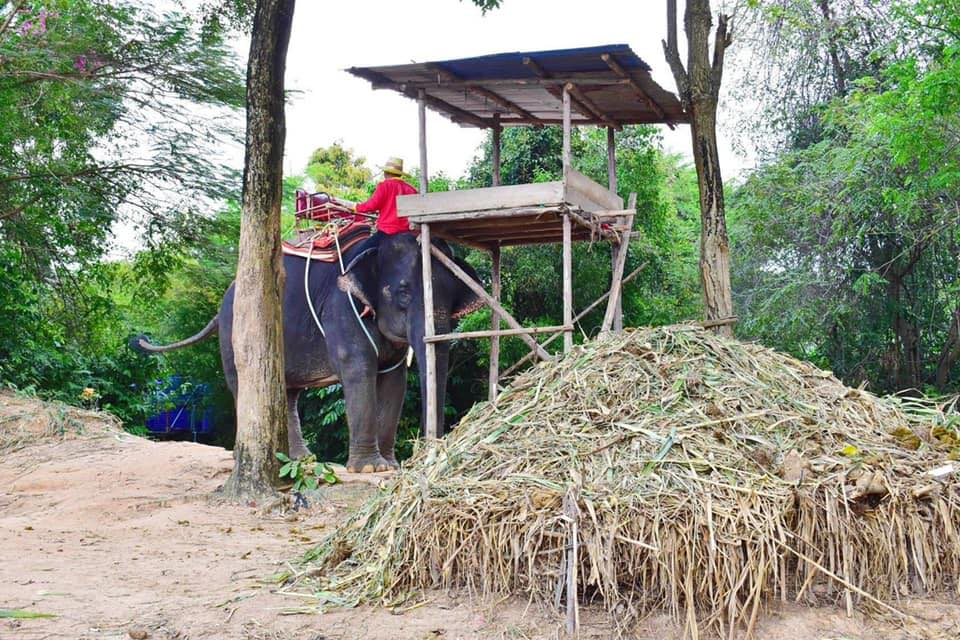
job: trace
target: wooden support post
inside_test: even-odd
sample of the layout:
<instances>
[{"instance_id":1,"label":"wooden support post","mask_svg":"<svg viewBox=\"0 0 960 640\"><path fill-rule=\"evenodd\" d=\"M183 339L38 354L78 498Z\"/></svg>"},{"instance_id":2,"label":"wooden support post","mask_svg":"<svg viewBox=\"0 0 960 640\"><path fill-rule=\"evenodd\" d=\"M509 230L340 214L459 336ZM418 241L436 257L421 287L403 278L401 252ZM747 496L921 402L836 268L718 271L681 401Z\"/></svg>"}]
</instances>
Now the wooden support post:
<instances>
[{"instance_id":1,"label":"wooden support post","mask_svg":"<svg viewBox=\"0 0 960 640\"><path fill-rule=\"evenodd\" d=\"M420 172L420 193L424 194L428 192L428 176L427 157L426 134L426 108L425 91L421 88L418 93L419 129Z\"/></svg>"},{"instance_id":2,"label":"wooden support post","mask_svg":"<svg viewBox=\"0 0 960 640\"><path fill-rule=\"evenodd\" d=\"M490 402L495 402L498 393L499 371L500 341L499 336L495 335L491 337L489 371L489 390L488 397ZM492 263L491 278L492 296L499 304L501 296L501 279L500 275L501 251L500 247L492 247L491 252ZM491 310L491 330L500 331L500 318L496 311ZM495 151L499 142L497 132L499 128L494 128ZM498 179L498 171L494 175ZM495 154L496 160L499 154Z\"/></svg>"},{"instance_id":3,"label":"wooden support post","mask_svg":"<svg viewBox=\"0 0 960 640\"><path fill-rule=\"evenodd\" d=\"M564 179L572 166L571 159L571 112L570 95L565 87L562 94L563 110L563 129L562 164Z\"/></svg>"},{"instance_id":4,"label":"wooden support post","mask_svg":"<svg viewBox=\"0 0 960 640\"><path fill-rule=\"evenodd\" d=\"M613 323L616 308L621 298L623 271L624 272L629 246L629 234L625 234L625 236L619 245L617 256L617 260L613 272L611 282L611 293L605 315L602 323L600 332L603 333L609 331ZM635 208L636 202L636 193L631 193L629 200L630 208ZM625 221L627 226L632 228L634 214L628 214Z\"/></svg>"},{"instance_id":5,"label":"wooden support post","mask_svg":"<svg viewBox=\"0 0 960 640\"><path fill-rule=\"evenodd\" d=\"M436 247L431 247L430 250L434 257L449 270L489 306L501 316L504 322L513 329L522 330L524 329L517 320L484 290L482 286L470 277L463 269ZM520 334L519 337L536 352L537 356L544 360L551 360L552 356L541 347L533 338L525 334ZM422 229L429 225L422 225Z\"/></svg>"},{"instance_id":6,"label":"wooden support post","mask_svg":"<svg viewBox=\"0 0 960 640\"><path fill-rule=\"evenodd\" d=\"M615 130L611 127L607 127L607 161L609 190L616 196L618 187L616 153L615 142ZM616 308L614 312L613 329L615 333L621 333L623 328L622 301L622 295L618 300ZM617 260L617 256L616 245L611 245L611 273L613 274L616 268ZM623 219L618 217L614 223L622 224ZM629 239L629 233L624 236Z\"/></svg>"},{"instance_id":7,"label":"wooden support post","mask_svg":"<svg viewBox=\"0 0 960 640\"><path fill-rule=\"evenodd\" d=\"M426 339L435 336L435 330L432 277L432 269L430 229L430 224L421 224L420 229L424 312L425 326L424 335L425 341L426 377L425 385L427 397L422 399L426 406L425 415L425 426L426 438L429 440L438 438L439 433L437 397L436 347L434 343L426 342Z\"/></svg>"},{"instance_id":8,"label":"wooden support post","mask_svg":"<svg viewBox=\"0 0 960 640\"><path fill-rule=\"evenodd\" d=\"M563 218L563 244L562 248L563 278L563 325L573 325L573 296L572 273L572 233L570 216L565 214ZM564 353L569 353L573 346L573 332L564 333Z\"/></svg>"},{"instance_id":9,"label":"wooden support post","mask_svg":"<svg viewBox=\"0 0 960 640\"><path fill-rule=\"evenodd\" d=\"M500 113L494 114L494 122L492 138L492 186L501 186L501 140L502 126L500 120Z\"/></svg>"}]
</instances>

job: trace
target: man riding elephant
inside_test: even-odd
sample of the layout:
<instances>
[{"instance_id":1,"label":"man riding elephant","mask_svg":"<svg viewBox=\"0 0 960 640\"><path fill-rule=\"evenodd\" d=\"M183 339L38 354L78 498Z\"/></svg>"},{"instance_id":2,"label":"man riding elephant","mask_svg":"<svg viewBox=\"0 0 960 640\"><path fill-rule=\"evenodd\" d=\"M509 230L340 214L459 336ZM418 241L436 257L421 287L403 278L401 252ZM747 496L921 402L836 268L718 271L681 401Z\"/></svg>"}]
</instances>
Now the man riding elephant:
<instances>
[{"instance_id":1,"label":"man riding elephant","mask_svg":"<svg viewBox=\"0 0 960 640\"><path fill-rule=\"evenodd\" d=\"M398 217L396 200L397 196L416 194L417 190L402 179L408 175L404 173L402 159L390 157L383 169L384 179L377 186L373 194L367 201L355 205L355 211L359 213L366 213L379 212L376 225L378 232L390 235L410 231L409 222L404 218Z\"/></svg>"},{"instance_id":2,"label":"man riding elephant","mask_svg":"<svg viewBox=\"0 0 960 640\"><path fill-rule=\"evenodd\" d=\"M338 261L324 263L284 254L286 279L283 303L284 323L285 377L287 390L289 451L292 458L310 454L302 435L296 402L304 389L342 384L349 432L348 471L377 472L397 468L394 445L406 384L408 347L414 348L420 373L424 418L426 409L424 323L421 253L417 238L411 233L378 233L369 240L343 252L343 274ZM221 357L227 384L236 397L237 377L232 343L234 291L232 284L225 294L219 312L201 332L190 338L170 345L155 346L142 335L130 343L145 352L163 352L191 345L219 332ZM469 288L435 260L433 267L433 290L436 332L450 332L457 319L479 307L481 302ZM439 343L436 348L437 420L442 426L449 351L449 343ZM477 281L475 270L457 258L458 265ZM441 242L433 243L450 256L450 248ZM372 315L357 312L365 306L371 308Z\"/></svg>"}]
</instances>

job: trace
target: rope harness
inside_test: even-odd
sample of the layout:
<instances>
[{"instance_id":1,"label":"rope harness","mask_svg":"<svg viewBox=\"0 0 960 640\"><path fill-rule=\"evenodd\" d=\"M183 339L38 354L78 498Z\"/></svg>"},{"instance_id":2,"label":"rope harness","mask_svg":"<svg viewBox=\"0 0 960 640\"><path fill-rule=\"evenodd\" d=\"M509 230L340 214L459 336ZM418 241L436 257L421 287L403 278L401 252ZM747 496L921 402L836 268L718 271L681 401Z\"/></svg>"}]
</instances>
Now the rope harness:
<instances>
[{"instance_id":1,"label":"rope harness","mask_svg":"<svg viewBox=\"0 0 960 640\"><path fill-rule=\"evenodd\" d=\"M324 233L332 234L336 248L338 262L341 276L346 275L362 256L375 249L367 249L355 257L345 269L343 261L343 256L339 240L340 225L335 221L331 221L319 229L310 240L308 253L306 257L304 277L304 292L308 307L312 317L322 336L326 339L326 334L313 303L309 288L309 274L314 248L313 238ZM379 360L380 352L375 340L364 323L353 296L350 291L346 292L354 316L374 351L375 355ZM402 357L397 363L383 370L378 370L378 374L388 373L400 367L407 357Z\"/></svg>"}]
</instances>

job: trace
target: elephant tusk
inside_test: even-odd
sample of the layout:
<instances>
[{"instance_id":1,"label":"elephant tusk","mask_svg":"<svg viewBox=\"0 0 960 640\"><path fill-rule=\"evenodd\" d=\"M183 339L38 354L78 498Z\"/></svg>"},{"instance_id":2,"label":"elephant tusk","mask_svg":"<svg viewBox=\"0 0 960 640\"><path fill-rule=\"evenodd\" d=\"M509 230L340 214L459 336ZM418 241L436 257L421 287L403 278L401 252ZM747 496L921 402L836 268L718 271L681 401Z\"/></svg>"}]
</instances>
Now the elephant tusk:
<instances>
[{"instance_id":1,"label":"elephant tusk","mask_svg":"<svg viewBox=\"0 0 960 640\"><path fill-rule=\"evenodd\" d=\"M408 349L406 357L406 364L408 368L411 366L413 359L414 353L414 349L408 345Z\"/></svg>"}]
</instances>

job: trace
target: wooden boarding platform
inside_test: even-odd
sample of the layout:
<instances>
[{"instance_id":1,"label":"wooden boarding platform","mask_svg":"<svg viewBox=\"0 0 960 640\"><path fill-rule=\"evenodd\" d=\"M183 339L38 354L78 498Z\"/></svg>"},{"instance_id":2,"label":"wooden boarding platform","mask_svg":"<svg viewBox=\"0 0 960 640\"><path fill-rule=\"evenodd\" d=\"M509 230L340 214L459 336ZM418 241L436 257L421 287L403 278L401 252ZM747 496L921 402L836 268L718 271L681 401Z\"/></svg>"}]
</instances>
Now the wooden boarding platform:
<instances>
[{"instance_id":1,"label":"wooden boarding platform","mask_svg":"<svg viewBox=\"0 0 960 640\"><path fill-rule=\"evenodd\" d=\"M551 243L561 243L563 239L563 218L568 215L572 221L571 240L575 242L601 240L619 242L623 229L615 224L615 217L626 215L622 198L575 170L569 170L562 181L421 194L397 197L398 215L409 219L412 225L430 224L433 235L450 241L487 250L496 247Z\"/></svg>"}]
</instances>

